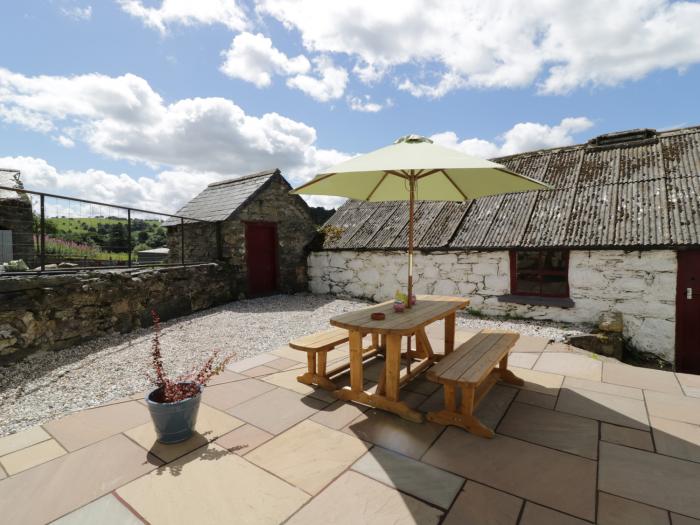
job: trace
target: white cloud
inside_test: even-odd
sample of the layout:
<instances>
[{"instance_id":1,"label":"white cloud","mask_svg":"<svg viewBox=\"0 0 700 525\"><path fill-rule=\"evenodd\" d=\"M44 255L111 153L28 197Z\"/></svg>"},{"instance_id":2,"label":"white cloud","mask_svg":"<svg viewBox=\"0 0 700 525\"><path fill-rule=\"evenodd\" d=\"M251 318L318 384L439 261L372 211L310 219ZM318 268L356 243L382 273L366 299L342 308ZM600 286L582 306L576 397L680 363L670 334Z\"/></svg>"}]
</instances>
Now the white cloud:
<instances>
[{"instance_id":1,"label":"white cloud","mask_svg":"<svg viewBox=\"0 0 700 525\"><path fill-rule=\"evenodd\" d=\"M550 126L545 124L526 122L517 124L500 136L497 141L489 141L477 138L466 139L460 140L454 132L450 131L439 133L431 136L435 143L461 151L468 154L483 158L492 158L541 149L565 146L576 143L574 135L588 129L593 126L593 122L583 116L574 118L564 118L558 125Z\"/></svg>"},{"instance_id":2,"label":"white cloud","mask_svg":"<svg viewBox=\"0 0 700 525\"><path fill-rule=\"evenodd\" d=\"M75 142L69 137L65 135L61 135L57 136L52 138L57 142L57 143L66 148L72 148L75 146Z\"/></svg>"},{"instance_id":3,"label":"white cloud","mask_svg":"<svg viewBox=\"0 0 700 525\"><path fill-rule=\"evenodd\" d=\"M391 107L394 102L390 99L386 99L385 103L381 104L373 101L369 95L365 95L363 96L349 96L347 100L349 108L354 111L376 113L387 107Z\"/></svg>"},{"instance_id":4,"label":"white cloud","mask_svg":"<svg viewBox=\"0 0 700 525\"><path fill-rule=\"evenodd\" d=\"M70 77L44 76L30 77L0 69L0 118L43 132L65 132L72 140L85 142L93 151L114 158L141 162L155 167L166 166L193 171L210 171L225 174L240 174L276 166L291 168L304 165L307 151L315 149L316 133L313 127L275 113L268 113L261 116L251 116L229 99L215 97L183 99L167 105L143 78L130 74L114 77L93 74Z\"/></svg>"},{"instance_id":5,"label":"white cloud","mask_svg":"<svg viewBox=\"0 0 700 525\"><path fill-rule=\"evenodd\" d=\"M225 59L219 70L228 76L238 78L253 83L259 88L270 86L273 74L282 75L291 75L307 73L312 66L305 56L301 55L291 58L274 47L271 40L260 33L256 34L245 32L236 36L233 40L230 48L223 54Z\"/></svg>"},{"instance_id":6,"label":"white cloud","mask_svg":"<svg viewBox=\"0 0 700 525\"><path fill-rule=\"evenodd\" d=\"M23 183L27 189L52 193L166 213L172 213L204 188L209 183L222 178L220 174L173 171L160 172L153 178L146 177L134 178L124 173L115 174L93 169L84 171L68 170L59 170L43 159L31 157L0 157L0 167L20 170ZM46 205L66 206L60 202L49 199Z\"/></svg>"},{"instance_id":7,"label":"white cloud","mask_svg":"<svg viewBox=\"0 0 700 525\"><path fill-rule=\"evenodd\" d=\"M84 7L75 6L71 7L61 7L60 10L63 15L74 20L79 21L86 21L91 19L92 13L92 5L88 5Z\"/></svg>"},{"instance_id":8,"label":"white cloud","mask_svg":"<svg viewBox=\"0 0 700 525\"><path fill-rule=\"evenodd\" d=\"M300 74L292 77L287 80L287 85L292 88L298 89L315 99L321 102L325 102L342 97L348 81L348 73L344 68L335 66L330 58L323 56L314 59L314 71L317 75Z\"/></svg>"},{"instance_id":9,"label":"white cloud","mask_svg":"<svg viewBox=\"0 0 700 525\"><path fill-rule=\"evenodd\" d=\"M364 82L375 82L398 65L417 71L413 76L403 70L395 80L401 88L417 96L440 97L452 90L468 87L484 88L538 86L542 93L562 93L584 86L615 85L625 81L638 79L657 69L683 69L700 61L700 4L696 2L661 0L631 0L627 2L556 0L535 0L525 3L518 0L404 0L331 2L324 0L259 0L257 10L282 22L287 28L299 31L305 47L310 51L328 55L341 54L356 59L355 74ZM426 81L426 71L440 71L436 78Z\"/></svg>"},{"instance_id":10,"label":"white cloud","mask_svg":"<svg viewBox=\"0 0 700 525\"><path fill-rule=\"evenodd\" d=\"M165 35L170 25L178 24L188 26L199 24L203 25L222 24L237 32L243 30L248 26L247 18L244 11L236 0L162 0L159 7L146 7L142 0L117 0L122 9L127 13L142 20L145 25L156 29Z\"/></svg>"},{"instance_id":11,"label":"white cloud","mask_svg":"<svg viewBox=\"0 0 700 525\"><path fill-rule=\"evenodd\" d=\"M81 141L95 152L111 158L141 163L161 171L156 180L176 184L189 199L193 194L185 183L193 178L235 176L278 166L294 186L306 181L325 167L344 160L348 156L340 151L320 149L316 145L316 130L310 126L275 113L252 116L228 99L216 97L185 99L166 104L144 79L130 74L118 77L93 74L70 77L47 76L29 77L0 68L0 120L23 126L48 135L67 148ZM94 185L101 199L122 202L128 192L139 202L144 200L143 188L154 191L153 201L170 207L172 196L150 185L149 178L128 181L125 174L115 175L96 170L81 172L51 170L35 162L29 164L34 173L42 173L43 180L53 177L45 188L76 190L87 179L86 192ZM101 193L100 184L92 179L105 181L103 187L123 188L123 193ZM58 183L60 178L81 181L74 186L70 180ZM200 191L204 183L197 182L196 187Z\"/></svg>"}]
</instances>

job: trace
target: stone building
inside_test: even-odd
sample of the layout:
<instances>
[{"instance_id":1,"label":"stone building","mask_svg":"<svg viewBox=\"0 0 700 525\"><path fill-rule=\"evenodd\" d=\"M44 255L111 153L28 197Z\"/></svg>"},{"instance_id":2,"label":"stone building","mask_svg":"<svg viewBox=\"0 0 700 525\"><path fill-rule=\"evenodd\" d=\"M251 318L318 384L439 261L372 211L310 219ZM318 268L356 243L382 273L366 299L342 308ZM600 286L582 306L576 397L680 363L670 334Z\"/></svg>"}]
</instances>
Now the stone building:
<instances>
[{"instance_id":1,"label":"stone building","mask_svg":"<svg viewBox=\"0 0 700 525\"><path fill-rule=\"evenodd\" d=\"M21 259L30 266L34 266L36 257L33 239L33 218L31 201L26 194L14 191L0 189L0 263ZM14 188L22 188L19 171L0 169L0 186Z\"/></svg>"},{"instance_id":2,"label":"stone building","mask_svg":"<svg viewBox=\"0 0 700 525\"><path fill-rule=\"evenodd\" d=\"M623 314L624 336L631 346L675 362L677 370L700 372L700 127L669 131L639 130L603 135L581 145L531 152L495 159L512 170L550 184L555 190L487 197L463 203L443 202L420 202L416 209L416 239L419 250L415 258L414 278L416 293L461 295L470 298L472 308L483 313L572 322L595 323L603 313L616 312ZM336 235L326 237L323 248L309 256L310 287L313 292L342 294L382 301L393 296L397 289L406 287L407 205L398 202L372 203L349 201L326 223Z\"/></svg>"},{"instance_id":3,"label":"stone building","mask_svg":"<svg viewBox=\"0 0 700 525\"><path fill-rule=\"evenodd\" d=\"M271 170L211 184L178 211L177 215L208 222L184 221L184 226L173 221L166 223L170 262L180 262L182 258L182 228L184 227L184 257L187 262L197 262L221 260L231 265L235 277L233 285L239 295L252 296L279 292L290 293L308 290L307 264L308 246L315 236L316 228L309 206L298 196L289 194L291 187L278 170Z\"/></svg>"}]
</instances>

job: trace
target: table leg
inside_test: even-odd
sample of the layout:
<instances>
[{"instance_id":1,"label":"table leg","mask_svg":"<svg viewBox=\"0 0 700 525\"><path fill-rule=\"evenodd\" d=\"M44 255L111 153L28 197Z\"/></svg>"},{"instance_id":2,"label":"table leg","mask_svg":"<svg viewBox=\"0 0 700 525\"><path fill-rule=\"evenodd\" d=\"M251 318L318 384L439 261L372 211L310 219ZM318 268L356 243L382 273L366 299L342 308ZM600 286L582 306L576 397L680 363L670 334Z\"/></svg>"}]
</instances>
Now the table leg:
<instances>
[{"instance_id":1,"label":"table leg","mask_svg":"<svg viewBox=\"0 0 700 525\"><path fill-rule=\"evenodd\" d=\"M401 351L401 336L397 335L387 334L386 363L385 367L386 371L386 378L385 382L386 396L390 401L397 401L399 396L400 357Z\"/></svg>"},{"instance_id":2,"label":"table leg","mask_svg":"<svg viewBox=\"0 0 700 525\"><path fill-rule=\"evenodd\" d=\"M452 313L445 317L444 349L445 355L450 354L454 349L455 336L456 322L456 314Z\"/></svg>"},{"instance_id":3,"label":"table leg","mask_svg":"<svg viewBox=\"0 0 700 525\"><path fill-rule=\"evenodd\" d=\"M349 331L349 338L350 369L351 381L351 388L353 392L363 392L363 359L362 334L358 331Z\"/></svg>"}]
</instances>

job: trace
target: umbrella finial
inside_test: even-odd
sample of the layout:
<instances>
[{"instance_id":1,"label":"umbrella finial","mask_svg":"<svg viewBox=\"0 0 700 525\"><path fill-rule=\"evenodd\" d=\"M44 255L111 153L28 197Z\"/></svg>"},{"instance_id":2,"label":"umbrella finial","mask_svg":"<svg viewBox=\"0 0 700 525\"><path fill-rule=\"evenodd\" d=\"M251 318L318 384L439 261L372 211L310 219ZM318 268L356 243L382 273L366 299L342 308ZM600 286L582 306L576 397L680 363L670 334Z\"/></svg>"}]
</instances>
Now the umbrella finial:
<instances>
[{"instance_id":1,"label":"umbrella finial","mask_svg":"<svg viewBox=\"0 0 700 525\"><path fill-rule=\"evenodd\" d=\"M410 134L401 137L394 141L394 144L405 143L434 143L431 139L420 135L414 134Z\"/></svg>"}]
</instances>

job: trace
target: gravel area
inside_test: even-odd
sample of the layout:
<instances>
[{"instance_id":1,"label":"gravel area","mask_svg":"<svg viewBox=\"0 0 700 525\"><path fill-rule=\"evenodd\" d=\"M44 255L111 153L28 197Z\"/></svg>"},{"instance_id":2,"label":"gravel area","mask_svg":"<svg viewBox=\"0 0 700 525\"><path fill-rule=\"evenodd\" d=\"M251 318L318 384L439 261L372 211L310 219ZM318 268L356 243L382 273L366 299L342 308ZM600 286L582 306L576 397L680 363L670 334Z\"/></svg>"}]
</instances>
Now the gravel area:
<instances>
[{"instance_id":1,"label":"gravel area","mask_svg":"<svg viewBox=\"0 0 700 525\"><path fill-rule=\"evenodd\" d=\"M0 369L0 437L56 418L69 412L103 404L147 389L150 383L147 376L152 330L148 327L128 334L114 334L57 352L40 352ZM184 373L206 359L211 351L218 349L223 353L235 352L238 360L272 350L287 343L290 339L326 328L330 317L368 305L365 301L307 294L276 296L235 302L162 323L162 347L167 369L174 374ZM576 330L549 322L477 318L467 315L459 315L457 322L459 328L475 331L487 327L502 327L516 330L525 335L538 336L557 341Z\"/></svg>"}]
</instances>

